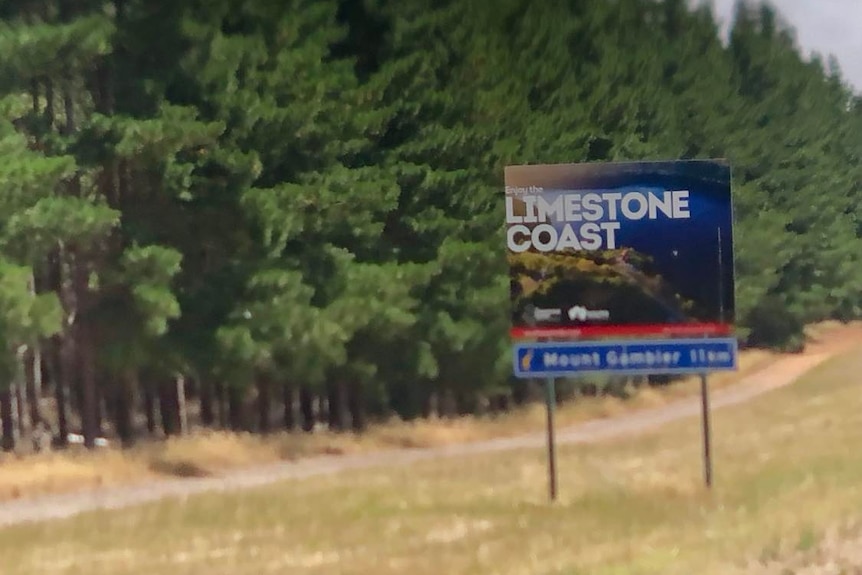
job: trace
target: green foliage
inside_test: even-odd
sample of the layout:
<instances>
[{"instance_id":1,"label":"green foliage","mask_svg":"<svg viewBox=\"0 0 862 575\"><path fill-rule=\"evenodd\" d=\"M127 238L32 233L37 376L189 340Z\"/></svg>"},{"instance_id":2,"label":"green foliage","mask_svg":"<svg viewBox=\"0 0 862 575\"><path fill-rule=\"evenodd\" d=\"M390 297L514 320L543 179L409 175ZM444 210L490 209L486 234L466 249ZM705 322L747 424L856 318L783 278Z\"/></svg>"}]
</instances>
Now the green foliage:
<instances>
[{"instance_id":1,"label":"green foliage","mask_svg":"<svg viewBox=\"0 0 862 575\"><path fill-rule=\"evenodd\" d=\"M7 225L9 218L20 210L31 206L37 200L48 196L55 192L60 182L71 176L75 168L74 159L68 156L55 156L49 157L29 149L27 139L22 134L15 132L13 126L3 118L0 122L0 153L4 159L0 169L0 225ZM8 117L15 117L10 110Z\"/></svg>"},{"instance_id":2,"label":"green foliage","mask_svg":"<svg viewBox=\"0 0 862 575\"><path fill-rule=\"evenodd\" d=\"M34 346L40 338L50 336L59 332L62 318L62 309L55 294L51 293L37 295L32 293L32 271L28 268L0 259L0 342L3 346L0 350L0 387L7 385L15 371L17 353L20 346Z\"/></svg>"},{"instance_id":3,"label":"green foliage","mask_svg":"<svg viewBox=\"0 0 862 575\"><path fill-rule=\"evenodd\" d=\"M502 230L502 168L510 163L725 157L732 161L736 226L737 319L740 336L750 343L794 347L806 322L829 318L852 319L862 314L862 217L862 99L846 86L832 58L802 58L791 31L770 7L741 2L726 47L710 8L678 0L550 1L538 9L528 1L191 0L153 8L146 0L0 2L0 246L0 332L6 353L60 330L62 319L85 318L102 370L186 371L243 389L257 378L319 390L331 382L363 384L371 403L417 414L422 393L450 390L462 397L504 389L509 376L509 283ZM561 269L550 259L525 255L514 260L523 286L538 269L551 269L563 279L554 289L580 289L599 299L625 287L607 263L585 255L576 265L607 272L591 285L578 285L578 269ZM661 295L661 277L645 280ZM687 302L677 302L686 314L697 315ZM63 337L82 337L74 326Z\"/></svg>"},{"instance_id":4,"label":"green foliage","mask_svg":"<svg viewBox=\"0 0 862 575\"><path fill-rule=\"evenodd\" d=\"M163 335L167 330L167 322L178 317L180 313L179 305L171 289L171 282L180 269L182 255L176 250L160 246L135 247L126 250L121 259L124 284L131 286L133 300L137 309L145 319L144 328L147 334L155 336Z\"/></svg>"},{"instance_id":5,"label":"green foliage","mask_svg":"<svg viewBox=\"0 0 862 575\"><path fill-rule=\"evenodd\" d=\"M0 21L0 50L4 55L0 70L0 76L5 87L14 82L21 88L26 88L26 82L44 74L50 77L61 77L71 72L80 72L88 69L94 58L108 54L112 49L110 38L114 25L110 19L101 14L92 14L67 23L40 22L36 24L27 23L23 17Z\"/></svg>"},{"instance_id":6,"label":"green foliage","mask_svg":"<svg viewBox=\"0 0 862 575\"><path fill-rule=\"evenodd\" d=\"M10 252L27 261L35 261L44 256L58 243L80 245L89 245L101 238L118 223L120 214L103 203L80 198L64 196L56 196L40 199L31 207L13 214L7 224L6 233L8 237L4 247Z\"/></svg>"},{"instance_id":7,"label":"green foliage","mask_svg":"<svg viewBox=\"0 0 862 575\"><path fill-rule=\"evenodd\" d=\"M57 332L61 315L57 299L54 294L35 295L31 294L31 272L28 268L12 264L7 261L0 261L0 319L5 341L23 344L33 343L37 338L51 335Z\"/></svg>"}]
</instances>

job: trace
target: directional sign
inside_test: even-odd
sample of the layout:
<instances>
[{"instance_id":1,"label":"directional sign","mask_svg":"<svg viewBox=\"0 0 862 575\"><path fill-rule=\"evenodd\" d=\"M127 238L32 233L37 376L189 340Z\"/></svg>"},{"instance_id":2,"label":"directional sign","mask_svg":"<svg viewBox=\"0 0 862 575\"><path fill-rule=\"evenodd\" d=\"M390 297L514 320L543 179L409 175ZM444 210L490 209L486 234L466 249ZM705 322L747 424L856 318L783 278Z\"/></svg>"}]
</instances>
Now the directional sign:
<instances>
[{"instance_id":1,"label":"directional sign","mask_svg":"<svg viewBox=\"0 0 862 575\"><path fill-rule=\"evenodd\" d=\"M701 339L672 339L654 340L561 342L537 343L522 343L514 347L514 373L518 378L564 377L588 373L606 373L630 375L703 373L736 370L738 351L736 338L705 338Z\"/></svg>"}]
</instances>

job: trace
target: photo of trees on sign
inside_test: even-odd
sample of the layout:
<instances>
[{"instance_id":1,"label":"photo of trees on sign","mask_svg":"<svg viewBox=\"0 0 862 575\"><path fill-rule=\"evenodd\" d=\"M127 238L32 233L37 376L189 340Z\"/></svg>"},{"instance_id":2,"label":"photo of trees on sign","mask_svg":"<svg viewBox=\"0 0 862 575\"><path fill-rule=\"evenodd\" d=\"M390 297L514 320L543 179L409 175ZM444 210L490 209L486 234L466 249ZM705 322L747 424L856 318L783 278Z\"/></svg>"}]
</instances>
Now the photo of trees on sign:
<instances>
[{"instance_id":1,"label":"photo of trees on sign","mask_svg":"<svg viewBox=\"0 0 862 575\"><path fill-rule=\"evenodd\" d=\"M510 269L513 324L534 327L554 327L570 325L588 326L612 322L640 323L649 324L700 320L708 316L708 310L698 309L697 303L678 294L656 269L650 257L632 250L620 249L616 250L541 253L529 252L508 255ZM607 318L581 319L568 315L573 307L584 308L588 311L613 310L613 315ZM536 309L561 311L557 317L537 318Z\"/></svg>"}]
</instances>

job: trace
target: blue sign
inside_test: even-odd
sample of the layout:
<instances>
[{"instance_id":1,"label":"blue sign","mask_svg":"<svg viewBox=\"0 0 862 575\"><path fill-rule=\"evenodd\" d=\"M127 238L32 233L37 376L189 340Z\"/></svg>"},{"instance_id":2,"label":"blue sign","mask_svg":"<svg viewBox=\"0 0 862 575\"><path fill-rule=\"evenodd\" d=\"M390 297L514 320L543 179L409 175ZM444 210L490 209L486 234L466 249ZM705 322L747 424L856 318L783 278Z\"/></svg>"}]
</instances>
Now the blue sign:
<instances>
[{"instance_id":1,"label":"blue sign","mask_svg":"<svg viewBox=\"0 0 862 575\"><path fill-rule=\"evenodd\" d=\"M531 343L517 344L514 349L514 374L520 378L551 377L564 377L590 373L601 373L625 375L706 373L717 371L733 371L737 369L738 346L736 338L705 338L701 339L667 339L661 340L597 341Z\"/></svg>"}]
</instances>

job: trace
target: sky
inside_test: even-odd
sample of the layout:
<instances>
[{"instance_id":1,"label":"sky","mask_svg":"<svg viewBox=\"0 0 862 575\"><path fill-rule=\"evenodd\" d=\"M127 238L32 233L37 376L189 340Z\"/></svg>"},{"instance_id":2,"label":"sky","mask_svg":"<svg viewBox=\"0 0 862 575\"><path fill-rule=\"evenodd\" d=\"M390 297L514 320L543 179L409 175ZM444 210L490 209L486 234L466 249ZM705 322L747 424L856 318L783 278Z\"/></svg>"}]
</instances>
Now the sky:
<instances>
[{"instance_id":1,"label":"sky","mask_svg":"<svg viewBox=\"0 0 862 575\"><path fill-rule=\"evenodd\" d=\"M859 29L862 19L862 0L769 0L796 31L797 42L806 57L814 50L823 55L825 60L827 55L832 54L837 58L845 81L851 85L855 92L862 92L862 34ZM725 26L731 22L736 0L712 0L716 16Z\"/></svg>"}]
</instances>

